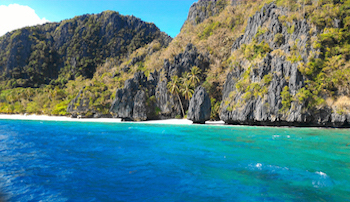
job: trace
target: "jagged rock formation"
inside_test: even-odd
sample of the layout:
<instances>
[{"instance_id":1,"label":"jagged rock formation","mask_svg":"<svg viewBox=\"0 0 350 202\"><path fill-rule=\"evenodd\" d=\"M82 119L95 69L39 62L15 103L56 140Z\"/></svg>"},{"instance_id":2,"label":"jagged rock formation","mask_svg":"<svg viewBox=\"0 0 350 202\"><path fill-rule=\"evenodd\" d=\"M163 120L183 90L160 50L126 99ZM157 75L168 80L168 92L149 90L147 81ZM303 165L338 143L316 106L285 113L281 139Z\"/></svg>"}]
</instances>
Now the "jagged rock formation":
<instances>
[{"instance_id":1,"label":"jagged rock formation","mask_svg":"<svg viewBox=\"0 0 350 202\"><path fill-rule=\"evenodd\" d=\"M181 76L185 72L191 71L192 67L196 66L204 72L209 66L209 54L204 55L199 53L194 45L190 43L186 47L184 52L179 54L174 57L174 61L170 64L169 60L165 60L163 68L161 72L164 76L163 80L160 80L157 86L155 95L156 97L157 105L161 111L160 112L162 118L173 118L177 115L181 114L181 108L178 99L174 96L169 94L167 89L167 85L168 81L170 81L172 76ZM188 101L182 100L185 109L189 108L188 107Z\"/></svg>"},{"instance_id":2,"label":"jagged rock formation","mask_svg":"<svg viewBox=\"0 0 350 202\"><path fill-rule=\"evenodd\" d=\"M231 124L266 125L315 126L349 127L350 114L345 114L341 115L334 112L330 108L326 106L322 108L307 108L310 100L306 99L291 99L300 96L298 93L306 86L306 76L302 75L298 68L301 62L308 63L312 54L315 58L319 58L318 50L309 45L312 37L317 35L316 30L312 30L309 24L304 20L300 21L294 20L292 24L288 22L286 27L279 20L279 16L286 14L284 10L272 3L265 6L252 17L250 17L244 34L235 41L232 47L233 54L238 50L244 49L253 43L257 47L265 43L269 46L263 45L267 48L266 54L258 63L254 56L248 55L251 59L239 59L232 72L228 74L226 82L224 86L220 117L225 122ZM298 61L294 61L289 58L294 57L296 51L299 55Z\"/></svg>"},{"instance_id":3,"label":"jagged rock formation","mask_svg":"<svg viewBox=\"0 0 350 202\"><path fill-rule=\"evenodd\" d=\"M185 72L187 72L191 70L193 66L196 66L203 71L209 67L209 55L207 54L204 55L199 53L197 49L193 44L189 43L186 47L184 52L179 54L174 57L174 62L170 64L169 60L165 59L163 69L165 74L168 78L172 76L176 75L180 77Z\"/></svg>"},{"instance_id":4,"label":"jagged rock formation","mask_svg":"<svg viewBox=\"0 0 350 202\"><path fill-rule=\"evenodd\" d=\"M286 22L287 26L283 26L283 24L279 21L278 17L282 15L286 15L287 13L283 8L279 8L274 4L272 3L264 6L263 7L260 12L258 12L253 16L248 19L247 27L246 27L244 35L241 35L234 43L232 47L232 51L237 50L243 44L248 44L252 42L253 38L259 42L264 41L268 43L270 47L274 50L279 49L287 53L291 52L292 47L289 43L290 41L297 42L297 47L304 47L310 41L312 37L316 36L317 32L314 31L310 33L310 25L304 20L300 21ZM309 51L315 53L320 50L314 50L312 46L308 46L308 47L301 50L302 52L303 60L307 60L307 56L310 55ZM294 30L287 29L292 26ZM263 27L267 28L265 31ZM315 57L319 57L316 54Z\"/></svg>"},{"instance_id":5,"label":"jagged rock formation","mask_svg":"<svg viewBox=\"0 0 350 202\"><path fill-rule=\"evenodd\" d=\"M134 78L127 80L123 89L118 89L116 93L116 97L112 104L110 111L115 117L120 118L124 120L131 121L144 121L144 120L157 118L157 115L155 115L154 91L155 85L157 82L157 74L156 70L148 80L147 79L143 72L139 72L135 73Z\"/></svg>"},{"instance_id":6,"label":"jagged rock formation","mask_svg":"<svg viewBox=\"0 0 350 202\"><path fill-rule=\"evenodd\" d=\"M167 46L171 40L169 36L159 30L154 24L144 22L138 18L131 16L123 16L116 12L110 11L106 11L100 14L79 16L72 19L63 21L59 23L48 23L44 25L25 28L8 33L0 38L0 71L2 80L11 79L21 79L22 84L17 84L20 86L37 86L41 84L47 84L52 80L57 79L60 74L68 79L74 78L80 75L90 79L93 75L97 66L103 62L107 57L120 58L125 56L129 53L151 42L156 39L159 40L162 46Z\"/></svg>"},{"instance_id":7,"label":"jagged rock formation","mask_svg":"<svg viewBox=\"0 0 350 202\"><path fill-rule=\"evenodd\" d=\"M193 3L191 7L190 8L189 13L187 19L187 21L196 25L202 22L206 19L219 13L226 7L227 3L225 0L199 0L197 3Z\"/></svg>"},{"instance_id":8,"label":"jagged rock formation","mask_svg":"<svg viewBox=\"0 0 350 202\"><path fill-rule=\"evenodd\" d=\"M118 89L116 93L116 97L110 110L115 116L124 120L146 120L159 118L160 119L175 118L176 115L181 115L181 107L178 98L175 96L170 94L167 88L167 84L171 79L171 77L176 75L181 76L182 74L191 70L194 65L204 70L209 67L209 59L207 55L205 56L199 53L194 45L188 44L184 52L174 57L174 62L170 63L169 60L164 61L164 66L160 73L156 71L150 75L148 79L144 76L143 72L139 72L135 74L133 79L127 80L123 89ZM188 109L188 103L183 98L184 108Z\"/></svg>"},{"instance_id":9,"label":"jagged rock formation","mask_svg":"<svg viewBox=\"0 0 350 202\"><path fill-rule=\"evenodd\" d=\"M193 96L190 101L188 112L188 119L193 121L193 123L197 123L204 124L206 120L210 120L211 110L211 104L209 95L206 91L204 87L200 86L195 89Z\"/></svg>"}]
</instances>

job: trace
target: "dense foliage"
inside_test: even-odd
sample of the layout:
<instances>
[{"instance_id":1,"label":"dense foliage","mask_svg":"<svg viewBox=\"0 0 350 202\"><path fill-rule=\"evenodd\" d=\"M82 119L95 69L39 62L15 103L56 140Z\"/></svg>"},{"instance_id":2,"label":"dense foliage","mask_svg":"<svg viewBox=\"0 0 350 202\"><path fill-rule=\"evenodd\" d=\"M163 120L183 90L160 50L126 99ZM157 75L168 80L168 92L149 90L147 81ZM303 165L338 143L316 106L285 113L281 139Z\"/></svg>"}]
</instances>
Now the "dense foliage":
<instances>
[{"instance_id":1,"label":"dense foliage","mask_svg":"<svg viewBox=\"0 0 350 202\"><path fill-rule=\"evenodd\" d=\"M11 32L0 38L0 78L7 87L38 87L42 84L63 85L69 80L82 76L85 78L92 78L96 70L97 66L103 64L107 58L121 59L137 49L146 45L156 39L163 38L164 41L169 40L167 36L163 33L153 24L144 22L139 19L132 16L123 16L111 11L107 11L100 14L94 15L85 15L77 17L57 23L51 23L39 26L25 28Z\"/></svg>"}]
</instances>

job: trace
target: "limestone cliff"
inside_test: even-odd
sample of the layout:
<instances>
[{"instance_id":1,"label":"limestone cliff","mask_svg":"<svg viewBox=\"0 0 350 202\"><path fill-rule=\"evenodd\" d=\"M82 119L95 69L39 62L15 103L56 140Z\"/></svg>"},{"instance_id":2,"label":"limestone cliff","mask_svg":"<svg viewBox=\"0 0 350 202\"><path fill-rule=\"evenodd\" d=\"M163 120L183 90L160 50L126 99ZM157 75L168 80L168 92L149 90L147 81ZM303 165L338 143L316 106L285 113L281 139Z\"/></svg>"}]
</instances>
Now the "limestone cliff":
<instances>
[{"instance_id":1,"label":"limestone cliff","mask_svg":"<svg viewBox=\"0 0 350 202\"><path fill-rule=\"evenodd\" d=\"M311 97L305 98L302 93L308 88L309 77L299 71L302 64L307 64L316 59L322 57L321 50L311 45L313 39L323 30L312 29L312 26L304 20L296 20L283 24L280 20L280 16L286 15L285 9L277 7L274 3L263 6L261 10L251 17L248 20L244 35L240 36L234 43L232 47L233 55L238 55L250 48L255 48L252 54L244 54L244 57L239 58L235 58L235 64L232 65L233 70L228 75L223 91L223 101L221 107L220 118L230 124L269 125L314 126L349 127L350 113L340 114L330 107L325 104L315 105L310 104L315 101ZM253 54L256 50L260 51L257 55Z\"/></svg>"},{"instance_id":2,"label":"limestone cliff","mask_svg":"<svg viewBox=\"0 0 350 202\"><path fill-rule=\"evenodd\" d=\"M168 81L172 80L172 76L179 76L186 72L191 71L192 67L196 66L204 70L209 67L209 59L208 55L203 55L197 52L196 47L192 44L188 44L184 52L174 56L174 60L172 63L168 60L164 61L164 65L160 72L151 73L148 79L147 79L142 71L135 74L134 78L126 81L123 89L118 89L110 111L116 117L121 118L124 120L132 120L139 121L153 119L159 119L174 118L178 115L181 115L181 107L178 98L170 93L167 87ZM185 110L188 108L188 101L181 96L181 102L183 103Z\"/></svg>"},{"instance_id":3,"label":"limestone cliff","mask_svg":"<svg viewBox=\"0 0 350 202\"><path fill-rule=\"evenodd\" d=\"M202 22L206 19L219 13L226 7L227 3L227 1L223 0L200 0L197 2L192 4L190 8L189 13L187 19L187 21L194 24L198 24Z\"/></svg>"}]
</instances>

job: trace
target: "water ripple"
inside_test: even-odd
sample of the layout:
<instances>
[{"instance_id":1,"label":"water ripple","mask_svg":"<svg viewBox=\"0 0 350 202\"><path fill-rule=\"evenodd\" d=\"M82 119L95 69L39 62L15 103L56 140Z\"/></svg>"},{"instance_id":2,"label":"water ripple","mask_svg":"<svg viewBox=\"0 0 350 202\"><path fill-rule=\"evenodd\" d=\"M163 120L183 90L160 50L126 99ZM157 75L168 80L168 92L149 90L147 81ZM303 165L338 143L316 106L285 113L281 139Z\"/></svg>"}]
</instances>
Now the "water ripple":
<instances>
[{"instance_id":1,"label":"water ripple","mask_svg":"<svg viewBox=\"0 0 350 202\"><path fill-rule=\"evenodd\" d=\"M296 129L279 128L178 126L131 124L108 124L20 121L0 121L0 193L0 199L5 198L11 201L323 201L346 201L350 198L349 193L350 175L348 171L347 162L350 151L345 145L349 142L349 131L343 130Z\"/></svg>"}]
</instances>

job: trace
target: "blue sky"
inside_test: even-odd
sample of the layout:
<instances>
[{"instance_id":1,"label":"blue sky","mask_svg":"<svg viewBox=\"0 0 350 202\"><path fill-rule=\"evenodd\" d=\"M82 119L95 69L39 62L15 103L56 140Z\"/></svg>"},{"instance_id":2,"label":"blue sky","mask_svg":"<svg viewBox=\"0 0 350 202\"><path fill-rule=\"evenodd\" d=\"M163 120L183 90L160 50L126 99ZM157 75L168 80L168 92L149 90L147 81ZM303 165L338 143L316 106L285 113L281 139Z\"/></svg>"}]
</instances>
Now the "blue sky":
<instances>
[{"instance_id":1,"label":"blue sky","mask_svg":"<svg viewBox=\"0 0 350 202\"><path fill-rule=\"evenodd\" d=\"M34 10L36 14L40 19L44 19L51 22L57 22L66 19L72 18L79 15L86 14L99 13L106 10L112 10L117 11L121 14L126 15L133 15L140 18L145 21L155 23L161 30L174 37L179 33L182 25L186 19L190 6L198 0L0 0L0 5L8 6L11 4L17 4L29 7ZM0 27L2 23L0 20Z\"/></svg>"}]
</instances>

